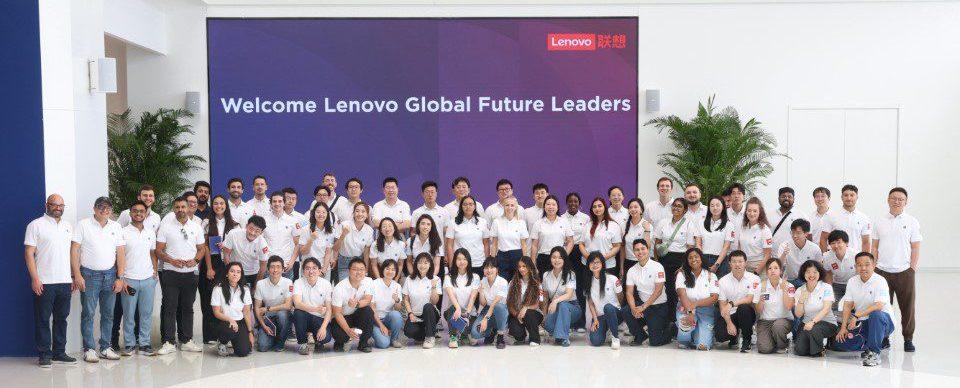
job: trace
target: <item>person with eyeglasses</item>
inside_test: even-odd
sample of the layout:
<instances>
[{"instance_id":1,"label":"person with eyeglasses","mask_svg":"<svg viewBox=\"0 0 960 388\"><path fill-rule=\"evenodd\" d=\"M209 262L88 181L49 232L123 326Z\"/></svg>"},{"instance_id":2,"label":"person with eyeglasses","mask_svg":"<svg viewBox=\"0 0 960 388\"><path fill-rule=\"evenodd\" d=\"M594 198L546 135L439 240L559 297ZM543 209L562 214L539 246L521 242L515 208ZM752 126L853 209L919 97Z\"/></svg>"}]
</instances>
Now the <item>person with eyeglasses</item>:
<instances>
[{"instance_id":1,"label":"person with eyeglasses","mask_svg":"<svg viewBox=\"0 0 960 388\"><path fill-rule=\"evenodd\" d=\"M157 239L157 251L159 259L163 262L164 273L161 279L162 301L161 311L164 317L161 321L162 340L163 344L157 353L162 356L176 351L175 343L179 339L181 351L201 352L202 348L193 342L193 307L198 285L198 266L206 249L203 231L199 223L190 221L191 214L185 197L179 197L174 202L175 222L162 224ZM178 308L182 314L177 314Z\"/></svg>"},{"instance_id":2,"label":"person with eyeglasses","mask_svg":"<svg viewBox=\"0 0 960 388\"><path fill-rule=\"evenodd\" d=\"M53 363L75 365L78 361L65 353L67 338L67 318L70 312L71 300L73 289L71 274L71 241L74 228L68 221L61 219L66 205L61 195L53 193L46 199L44 215L32 221L27 225L24 238L24 257L31 283L31 288L34 295L34 335L38 353L38 366L42 368L50 368Z\"/></svg>"}]
</instances>

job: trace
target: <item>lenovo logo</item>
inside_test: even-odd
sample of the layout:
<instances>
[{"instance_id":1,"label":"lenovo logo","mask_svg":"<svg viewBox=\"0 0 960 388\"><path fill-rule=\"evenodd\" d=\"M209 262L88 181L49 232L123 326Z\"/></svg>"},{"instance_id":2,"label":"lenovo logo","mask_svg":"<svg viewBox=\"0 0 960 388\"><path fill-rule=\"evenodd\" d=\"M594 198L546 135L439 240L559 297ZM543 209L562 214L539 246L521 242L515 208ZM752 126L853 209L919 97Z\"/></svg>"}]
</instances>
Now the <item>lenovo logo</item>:
<instances>
[{"instance_id":1,"label":"lenovo logo","mask_svg":"<svg viewBox=\"0 0 960 388\"><path fill-rule=\"evenodd\" d=\"M552 33L547 35L547 47L548 51L595 51L597 48L596 34L580 33L560 33L554 34Z\"/></svg>"}]
</instances>

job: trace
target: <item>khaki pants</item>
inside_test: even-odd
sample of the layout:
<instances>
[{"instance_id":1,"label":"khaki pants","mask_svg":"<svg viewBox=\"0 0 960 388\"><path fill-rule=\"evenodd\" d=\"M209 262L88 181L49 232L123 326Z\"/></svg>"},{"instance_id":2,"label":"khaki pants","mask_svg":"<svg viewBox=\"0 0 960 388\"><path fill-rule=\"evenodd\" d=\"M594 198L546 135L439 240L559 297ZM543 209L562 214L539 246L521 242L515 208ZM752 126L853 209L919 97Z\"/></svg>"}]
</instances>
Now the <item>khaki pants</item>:
<instances>
[{"instance_id":1,"label":"khaki pants","mask_svg":"<svg viewBox=\"0 0 960 388\"><path fill-rule=\"evenodd\" d=\"M896 298L901 314L901 323L904 340L912 340L915 328L915 319L914 315L915 299L915 271L909 267L907 270L896 273L890 273L877 269L875 272L883 277L887 282L890 292L891 299L889 303L893 304L893 299Z\"/></svg>"},{"instance_id":2,"label":"khaki pants","mask_svg":"<svg viewBox=\"0 0 960 388\"><path fill-rule=\"evenodd\" d=\"M757 342L758 352L764 354L773 353L779 350L787 349L789 343L787 336L792 331L792 322L784 318L773 320L757 320Z\"/></svg>"}]
</instances>

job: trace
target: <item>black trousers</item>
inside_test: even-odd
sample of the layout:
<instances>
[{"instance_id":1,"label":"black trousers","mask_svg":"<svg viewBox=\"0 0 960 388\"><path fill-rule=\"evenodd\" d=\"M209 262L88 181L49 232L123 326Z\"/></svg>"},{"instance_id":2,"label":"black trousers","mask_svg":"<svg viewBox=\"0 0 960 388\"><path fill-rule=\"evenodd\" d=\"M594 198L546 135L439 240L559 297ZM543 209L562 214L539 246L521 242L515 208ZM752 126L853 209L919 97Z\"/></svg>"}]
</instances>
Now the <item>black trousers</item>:
<instances>
[{"instance_id":1,"label":"black trousers","mask_svg":"<svg viewBox=\"0 0 960 388\"><path fill-rule=\"evenodd\" d=\"M404 325L403 331L406 336L417 341L423 341L427 338L432 338L436 333L437 322L439 322L440 314L436 306L430 303L426 303L423 307L422 313L420 317L421 321L419 322L413 322L408 319Z\"/></svg>"},{"instance_id":2,"label":"black trousers","mask_svg":"<svg viewBox=\"0 0 960 388\"><path fill-rule=\"evenodd\" d=\"M196 298L198 283L198 275L191 273L183 273L172 271L164 271L161 284L162 296L162 315L164 319L161 324L162 338L164 342L175 343L178 338L181 343L190 341L193 336L193 305ZM178 316L178 308L180 313Z\"/></svg>"},{"instance_id":3,"label":"black trousers","mask_svg":"<svg viewBox=\"0 0 960 388\"><path fill-rule=\"evenodd\" d=\"M220 254L215 254L211 256L211 265L216 273L213 280L206 278L206 271L202 265L198 281L198 288L200 296L200 302L202 325L202 337L204 343L215 341L219 338L215 325L219 320L214 317L210 303L213 289L219 276L223 275L224 264Z\"/></svg>"},{"instance_id":4,"label":"black trousers","mask_svg":"<svg viewBox=\"0 0 960 388\"><path fill-rule=\"evenodd\" d=\"M669 315L671 315L666 303L660 303L648 307L644 312L642 318L635 318L628 307L623 310L623 318L630 332L635 337L634 342L640 343L644 340L649 339L649 346L661 346L670 343L671 337L669 330ZM640 301L639 294L635 292L635 300Z\"/></svg>"},{"instance_id":5,"label":"black trousers","mask_svg":"<svg viewBox=\"0 0 960 388\"><path fill-rule=\"evenodd\" d=\"M543 274L551 270L552 270L552 265L549 254L537 254L535 262L540 279L542 282Z\"/></svg>"},{"instance_id":6,"label":"black trousers","mask_svg":"<svg viewBox=\"0 0 960 388\"><path fill-rule=\"evenodd\" d=\"M513 278L514 273L516 270L520 259L522 255L522 250L516 249L517 250L503 251L498 251L496 256L499 276L500 276L509 281Z\"/></svg>"},{"instance_id":7,"label":"black trousers","mask_svg":"<svg viewBox=\"0 0 960 388\"><path fill-rule=\"evenodd\" d=\"M590 276L588 268L581 261L583 257L578 246L575 246L568 258L569 261L576 277L576 297L580 306L587 306L586 301L586 296L589 291L586 287L588 278ZM585 315L587 308L583 307L579 317L570 328L577 328L581 329L585 328Z\"/></svg>"},{"instance_id":8,"label":"black trousers","mask_svg":"<svg viewBox=\"0 0 960 388\"><path fill-rule=\"evenodd\" d=\"M660 258L660 263L664 266L666 280L665 285L665 290L667 297L667 304L669 311L674 312L676 311L678 299L676 289L674 286L677 276L677 272L681 267L684 257L684 253L674 252L670 252ZM671 323L676 321L676 314L672 313L668 315Z\"/></svg>"},{"instance_id":9,"label":"black trousers","mask_svg":"<svg viewBox=\"0 0 960 388\"><path fill-rule=\"evenodd\" d=\"M624 277L626 274L630 269L631 268L639 262L631 260L625 258L623 268ZM619 277L619 273L617 276Z\"/></svg>"},{"instance_id":10,"label":"black trousers","mask_svg":"<svg viewBox=\"0 0 960 388\"><path fill-rule=\"evenodd\" d=\"M794 350L796 355L803 356L815 356L825 349L824 340L834 337L838 330L838 326L824 321L821 321L814 324L813 328L809 331L800 328L794 341Z\"/></svg>"},{"instance_id":11,"label":"black trousers","mask_svg":"<svg viewBox=\"0 0 960 388\"><path fill-rule=\"evenodd\" d=\"M215 324L218 340L222 344L231 343L233 347L235 356L241 357L245 357L251 353L252 345L249 334L250 332L245 320L237 320L238 330L233 332L228 322L217 319Z\"/></svg>"},{"instance_id":12,"label":"black trousers","mask_svg":"<svg viewBox=\"0 0 960 388\"><path fill-rule=\"evenodd\" d=\"M374 313L370 305L356 310L352 314L343 316L351 329L358 328L362 331L359 337L358 349L369 347L369 340L372 336L374 320L373 315ZM332 325L332 333L334 340L334 347L341 347L349 341L351 337L346 332L340 325L335 322Z\"/></svg>"},{"instance_id":13,"label":"black trousers","mask_svg":"<svg viewBox=\"0 0 960 388\"><path fill-rule=\"evenodd\" d=\"M508 317L508 334L513 337L518 341L525 341L529 335L529 341L539 343L541 342L539 331L539 327L544 317L540 311L528 309L524 315L524 319L522 323L517 317L512 314Z\"/></svg>"},{"instance_id":14,"label":"black trousers","mask_svg":"<svg viewBox=\"0 0 960 388\"><path fill-rule=\"evenodd\" d=\"M737 309L731 316L731 321L738 330L741 341L741 348L745 348L749 346L752 340L753 330L757 318L754 308L748 305L739 305ZM726 320L721 317L718 312L714 327L714 334L716 342L723 342L736 340L736 336L731 336L727 331L727 325Z\"/></svg>"}]
</instances>

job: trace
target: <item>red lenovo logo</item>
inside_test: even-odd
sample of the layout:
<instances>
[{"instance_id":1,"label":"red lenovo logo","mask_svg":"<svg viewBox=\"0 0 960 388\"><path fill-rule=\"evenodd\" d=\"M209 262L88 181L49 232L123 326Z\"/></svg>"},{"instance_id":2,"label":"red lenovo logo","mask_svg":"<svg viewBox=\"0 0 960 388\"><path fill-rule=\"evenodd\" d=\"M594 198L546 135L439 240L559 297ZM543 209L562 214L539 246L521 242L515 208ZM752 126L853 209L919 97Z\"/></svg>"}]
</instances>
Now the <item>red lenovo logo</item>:
<instances>
[{"instance_id":1,"label":"red lenovo logo","mask_svg":"<svg viewBox=\"0 0 960 388\"><path fill-rule=\"evenodd\" d=\"M597 48L597 40L595 34L581 33L551 33L547 35L547 47L548 51L595 51Z\"/></svg>"}]
</instances>

